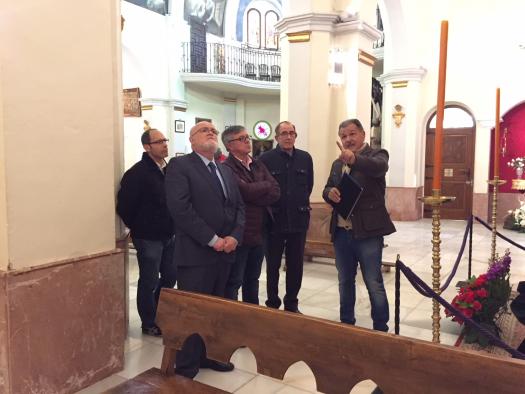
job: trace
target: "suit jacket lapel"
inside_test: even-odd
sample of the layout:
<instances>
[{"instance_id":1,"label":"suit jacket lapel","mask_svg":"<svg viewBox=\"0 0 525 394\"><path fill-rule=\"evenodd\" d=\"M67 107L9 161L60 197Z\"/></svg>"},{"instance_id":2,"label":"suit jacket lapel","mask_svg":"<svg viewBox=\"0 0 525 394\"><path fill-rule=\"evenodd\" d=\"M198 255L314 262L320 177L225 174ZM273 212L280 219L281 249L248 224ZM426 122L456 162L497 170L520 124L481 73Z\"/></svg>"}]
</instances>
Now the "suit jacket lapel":
<instances>
[{"instance_id":1,"label":"suit jacket lapel","mask_svg":"<svg viewBox=\"0 0 525 394\"><path fill-rule=\"evenodd\" d=\"M213 190L217 197L219 197L222 201L222 195L221 197L220 192L215 185L214 180L213 180L210 172L200 157L194 152L193 152L189 155L191 156L193 161L194 161L194 165L197 170L204 179L206 179L209 184L211 190ZM222 171L221 174L222 176Z\"/></svg>"}]
</instances>

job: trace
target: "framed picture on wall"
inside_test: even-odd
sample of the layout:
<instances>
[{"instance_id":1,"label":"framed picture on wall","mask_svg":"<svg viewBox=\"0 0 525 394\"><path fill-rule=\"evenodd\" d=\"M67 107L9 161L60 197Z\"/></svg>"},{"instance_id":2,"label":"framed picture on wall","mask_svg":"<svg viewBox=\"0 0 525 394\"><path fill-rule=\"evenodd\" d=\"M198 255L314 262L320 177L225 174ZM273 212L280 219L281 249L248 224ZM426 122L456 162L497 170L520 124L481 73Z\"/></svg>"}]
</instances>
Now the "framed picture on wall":
<instances>
[{"instance_id":1,"label":"framed picture on wall","mask_svg":"<svg viewBox=\"0 0 525 394\"><path fill-rule=\"evenodd\" d=\"M175 157L183 156L186 154L182 152L176 152L175 155Z\"/></svg>"},{"instance_id":2,"label":"framed picture on wall","mask_svg":"<svg viewBox=\"0 0 525 394\"><path fill-rule=\"evenodd\" d=\"M141 95L139 88L131 88L129 89L123 89L123 97L124 117L140 117L142 116L140 99Z\"/></svg>"},{"instance_id":3,"label":"framed picture on wall","mask_svg":"<svg viewBox=\"0 0 525 394\"><path fill-rule=\"evenodd\" d=\"M212 120L208 118L206 118L196 117L195 120L195 124L199 123L200 122L205 121L211 123L212 123Z\"/></svg>"},{"instance_id":4,"label":"framed picture on wall","mask_svg":"<svg viewBox=\"0 0 525 394\"><path fill-rule=\"evenodd\" d=\"M185 131L185 121L183 120L175 120L175 132L178 133L184 133Z\"/></svg>"}]
</instances>

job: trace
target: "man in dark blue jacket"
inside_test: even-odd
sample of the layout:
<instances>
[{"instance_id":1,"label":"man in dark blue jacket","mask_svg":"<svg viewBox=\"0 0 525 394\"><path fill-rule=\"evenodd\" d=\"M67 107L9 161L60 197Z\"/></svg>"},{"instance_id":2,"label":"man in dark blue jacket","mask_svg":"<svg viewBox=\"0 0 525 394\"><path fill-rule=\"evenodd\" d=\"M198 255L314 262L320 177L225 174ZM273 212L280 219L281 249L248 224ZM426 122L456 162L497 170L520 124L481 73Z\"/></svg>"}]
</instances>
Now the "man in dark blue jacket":
<instances>
[{"instance_id":1,"label":"man in dark blue jacket","mask_svg":"<svg viewBox=\"0 0 525 394\"><path fill-rule=\"evenodd\" d=\"M168 155L168 141L162 133L154 128L143 133L141 140L145 151L141 160L129 169L123 176L117 198L117 212L130 230L133 243L137 252L137 257L139 268L139 276L137 294L137 307L142 323L142 332L147 335L160 336L161 332L155 321L156 310L161 287L173 288L176 282L176 269L174 259L174 225L166 203L166 196L164 182L166 164L165 159Z\"/></svg>"},{"instance_id":2,"label":"man in dark blue jacket","mask_svg":"<svg viewBox=\"0 0 525 394\"><path fill-rule=\"evenodd\" d=\"M260 159L266 166L278 183L281 191L279 200L272 205L272 213L274 220L269 222L269 229L267 240L266 260L267 266L267 288L268 298L265 305L274 308L280 308L281 302L278 293L279 272L283 251L285 251L286 263L286 294L283 301L285 310L292 312L299 312L298 305L298 294L302 284L304 248L310 217L310 205L309 198L313 188L313 163L310 154L305 151L295 148L296 132L295 126L286 120L277 125L275 131L276 135L277 147L263 154Z\"/></svg>"}]
</instances>

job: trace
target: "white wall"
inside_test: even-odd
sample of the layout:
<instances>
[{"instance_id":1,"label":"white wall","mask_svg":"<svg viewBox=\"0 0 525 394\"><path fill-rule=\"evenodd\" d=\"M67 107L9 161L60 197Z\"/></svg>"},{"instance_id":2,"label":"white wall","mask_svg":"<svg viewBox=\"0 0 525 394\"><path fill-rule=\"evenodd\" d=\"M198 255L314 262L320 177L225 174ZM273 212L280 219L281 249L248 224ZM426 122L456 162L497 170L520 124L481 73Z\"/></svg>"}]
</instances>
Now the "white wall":
<instances>
[{"instance_id":1,"label":"white wall","mask_svg":"<svg viewBox=\"0 0 525 394\"><path fill-rule=\"evenodd\" d=\"M255 123L261 120L264 120L270 123L272 127L272 133L271 138L274 138L276 125L282 120L279 118L280 108L279 96L272 96L268 97L262 96L245 96L245 118L244 125L252 136L253 127Z\"/></svg>"},{"instance_id":2,"label":"white wall","mask_svg":"<svg viewBox=\"0 0 525 394\"><path fill-rule=\"evenodd\" d=\"M71 7L71 2L64 0L51 0L44 2L20 0L14 2L3 2L0 36L6 38L0 47L0 84L2 115L0 125L5 150L0 167L0 175L5 172L6 203L0 198L0 212L7 212L7 233L10 268L18 269L110 250L115 247L114 174L116 148L114 134L119 132L120 75L117 50L120 36L120 15L118 3L101 0L92 0L79 7ZM5 269L7 261L2 259L0 268ZM0 226L5 227L0 213Z\"/></svg>"},{"instance_id":3,"label":"white wall","mask_svg":"<svg viewBox=\"0 0 525 394\"><path fill-rule=\"evenodd\" d=\"M8 265L8 236L7 232L8 226L7 198L6 191L5 160L4 128L3 108L2 89L3 85L0 83L0 270L5 270ZM0 62L0 81L3 79L1 64Z\"/></svg>"}]
</instances>

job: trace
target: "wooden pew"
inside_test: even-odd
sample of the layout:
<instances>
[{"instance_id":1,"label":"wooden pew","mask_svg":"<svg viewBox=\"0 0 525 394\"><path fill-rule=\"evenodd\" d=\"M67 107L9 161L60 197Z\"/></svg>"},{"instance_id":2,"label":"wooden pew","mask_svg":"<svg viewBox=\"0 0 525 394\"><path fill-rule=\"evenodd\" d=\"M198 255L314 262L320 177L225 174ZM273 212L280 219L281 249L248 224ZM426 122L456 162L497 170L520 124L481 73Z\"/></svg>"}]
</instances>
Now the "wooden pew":
<instances>
[{"instance_id":1,"label":"wooden pew","mask_svg":"<svg viewBox=\"0 0 525 394\"><path fill-rule=\"evenodd\" d=\"M179 375L168 376L164 374L157 368L152 368L135 377L105 392L107 394L169 394L173 393L180 394L228 394L227 392L201 383Z\"/></svg>"},{"instance_id":2,"label":"wooden pew","mask_svg":"<svg viewBox=\"0 0 525 394\"><path fill-rule=\"evenodd\" d=\"M175 353L191 333L199 333L205 341L209 358L227 362L239 346L247 346L254 353L259 373L281 380L289 366L298 361L304 361L312 370L317 382L317 390L330 394L348 394L354 385L364 380L371 379L387 394L408 393L478 393L497 394L521 392L525 386L525 361L498 358L456 348L379 332L316 318L218 298L175 290L163 289L160 297L157 322L163 332L164 353L161 370L154 373L157 392L169 392L168 388L174 372ZM192 389L191 393L224 392L220 391L196 391L204 385L184 378L175 377ZM142 374L139 383L143 383L149 377ZM115 389L109 393L122 393L126 391ZM132 382L126 382L128 389L132 387Z\"/></svg>"}]
</instances>

